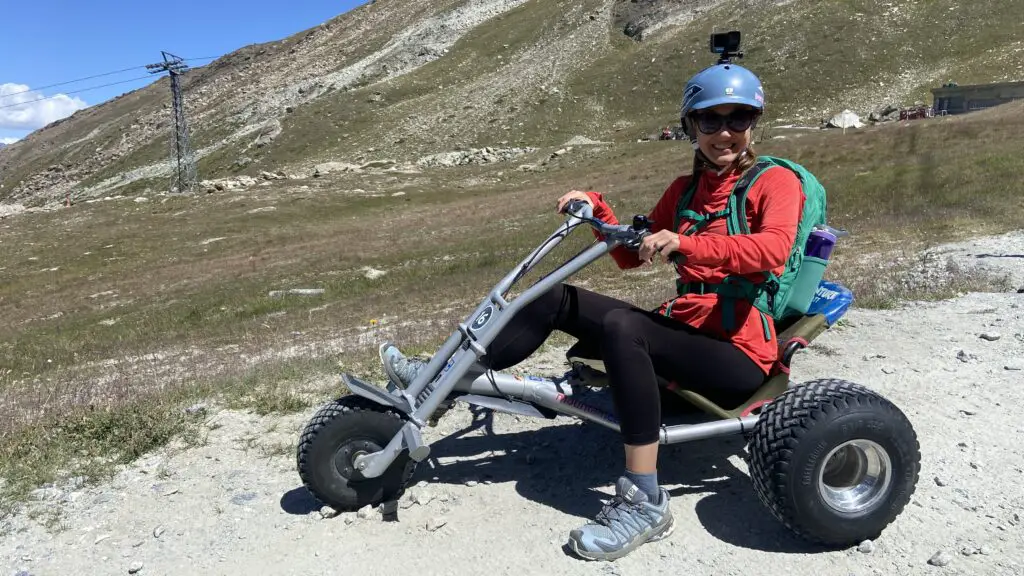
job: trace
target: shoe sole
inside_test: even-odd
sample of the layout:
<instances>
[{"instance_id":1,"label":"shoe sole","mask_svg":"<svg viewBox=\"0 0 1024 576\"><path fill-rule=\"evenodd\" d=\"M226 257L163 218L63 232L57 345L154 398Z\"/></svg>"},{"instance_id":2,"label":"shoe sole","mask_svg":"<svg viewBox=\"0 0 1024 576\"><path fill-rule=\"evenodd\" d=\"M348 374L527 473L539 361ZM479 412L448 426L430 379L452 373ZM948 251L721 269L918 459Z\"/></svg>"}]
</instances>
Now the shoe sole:
<instances>
[{"instance_id":1,"label":"shoe sole","mask_svg":"<svg viewBox=\"0 0 1024 576\"><path fill-rule=\"evenodd\" d=\"M581 550L579 542L572 538L569 539L569 546L572 551L582 559L593 561L614 561L627 555L644 544L659 541L664 539L671 535L674 530L675 522L673 516L666 525L660 530L654 533L645 540L638 540L631 544L619 550L605 553L599 552L594 552Z\"/></svg>"}]
</instances>

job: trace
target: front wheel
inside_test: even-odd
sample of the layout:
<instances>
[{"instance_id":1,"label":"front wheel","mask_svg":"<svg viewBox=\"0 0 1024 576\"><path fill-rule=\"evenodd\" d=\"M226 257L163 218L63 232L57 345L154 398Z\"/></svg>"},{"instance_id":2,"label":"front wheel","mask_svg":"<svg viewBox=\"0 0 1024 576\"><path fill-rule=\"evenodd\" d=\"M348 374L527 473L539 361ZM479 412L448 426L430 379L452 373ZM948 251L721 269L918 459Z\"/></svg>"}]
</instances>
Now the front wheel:
<instances>
[{"instance_id":1,"label":"front wheel","mask_svg":"<svg viewBox=\"0 0 1024 576\"><path fill-rule=\"evenodd\" d=\"M748 461L751 478L760 499L776 518L797 534L811 541L828 546L846 547L877 537L902 511L914 493L920 470L919 442L909 420L894 404L865 387L841 380L820 380L802 384L788 390L765 407L751 436Z\"/></svg>"},{"instance_id":2,"label":"front wheel","mask_svg":"<svg viewBox=\"0 0 1024 576\"><path fill-rule=\"evenodd\" d=\"M298 471L304 485L317 499L339 511L354 511L368 504L375 505L400 498L415 470L416 462L411 459L407 451L403 451L380 477L365 478L355 469L354 460L358 455L372 453L383 449L405 423L397 412L365 398L354 396L345 396L325 405L310 419L302 433L297 452Z\"/></svg>"}]
</instances>

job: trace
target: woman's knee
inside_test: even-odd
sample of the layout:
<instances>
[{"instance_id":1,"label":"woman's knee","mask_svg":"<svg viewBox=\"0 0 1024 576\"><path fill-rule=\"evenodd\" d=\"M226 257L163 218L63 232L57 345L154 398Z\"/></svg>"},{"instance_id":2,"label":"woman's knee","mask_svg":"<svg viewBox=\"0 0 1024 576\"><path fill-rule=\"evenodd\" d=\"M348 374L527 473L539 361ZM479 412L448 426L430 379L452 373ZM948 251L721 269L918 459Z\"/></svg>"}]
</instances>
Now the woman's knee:
<instances>
[{"instance_id":1,"label":"woman's knee","mask_svg":"<svg viewBox=\"0 0 1024 576\"><path fill-rule=\"evenodd\" d=\"M643 323L645 319L644 314L639 310L628 308L610 310L604 317L602 323L603 329L602 340L606 346L617 346L625 344L635 344L643 342Z\"/></svg>"}]
</instances>

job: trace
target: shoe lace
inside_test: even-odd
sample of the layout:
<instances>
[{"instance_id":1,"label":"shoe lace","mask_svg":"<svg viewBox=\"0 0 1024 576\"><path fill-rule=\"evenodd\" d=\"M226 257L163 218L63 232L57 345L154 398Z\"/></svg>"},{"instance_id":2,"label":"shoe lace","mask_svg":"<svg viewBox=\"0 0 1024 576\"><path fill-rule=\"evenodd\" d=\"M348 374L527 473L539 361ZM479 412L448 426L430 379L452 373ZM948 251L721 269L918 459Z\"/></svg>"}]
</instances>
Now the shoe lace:
<instances>
[{"instance_id":1,"label":"shoe lace","mask_svg":"<svg viewBox=\"0 0 1024 576\"><path fill-rule=\"evenodd\" d=\"M626 523L626 519L631 515L638 515L648 521L652 521L653 517L648 509L639 504L631 503L627 501L620 495L615 495L610 500L606 501L595 518L595 522L601 525L605 526L614 531L617 524L620 528L619 532L623 530Z\"/></svg>"}]
</instances>

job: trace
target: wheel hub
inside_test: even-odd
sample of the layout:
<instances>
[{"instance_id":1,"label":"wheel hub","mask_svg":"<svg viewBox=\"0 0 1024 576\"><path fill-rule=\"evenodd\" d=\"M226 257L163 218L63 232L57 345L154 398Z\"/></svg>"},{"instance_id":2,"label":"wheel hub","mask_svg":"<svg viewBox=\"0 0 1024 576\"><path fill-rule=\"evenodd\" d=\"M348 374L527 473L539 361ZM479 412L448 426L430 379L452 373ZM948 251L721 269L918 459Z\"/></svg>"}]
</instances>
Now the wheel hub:
<instances>
[{"instance_id":1,"label":"wheel hub","mask_svg":"<svg viewBox=\"0 0 1024 576\"><path fill-rule=\"evenodd\" d=\"M354 462L357 456L373 453L382 449L376 443L366 440L353 440L339 447L334 456L334 465L338 473L344 478L348 479L352 478L355 472L355 467Z\"/></svg>"},{"instance_id":2,"label":"wheel hub","mask_svg":"<svg viewBox=\"0 0 1024 576\"><path fill-rule=\"evenodd\" d=\"M883 500L892 482L892 464L888 453L878 444L870 440L858 439L843 443L831 450L825 459L825 464L819 473L818 486L820 495L829 506L842 513L859 513L874 507Z\"/></svg>"}]
</instances>

